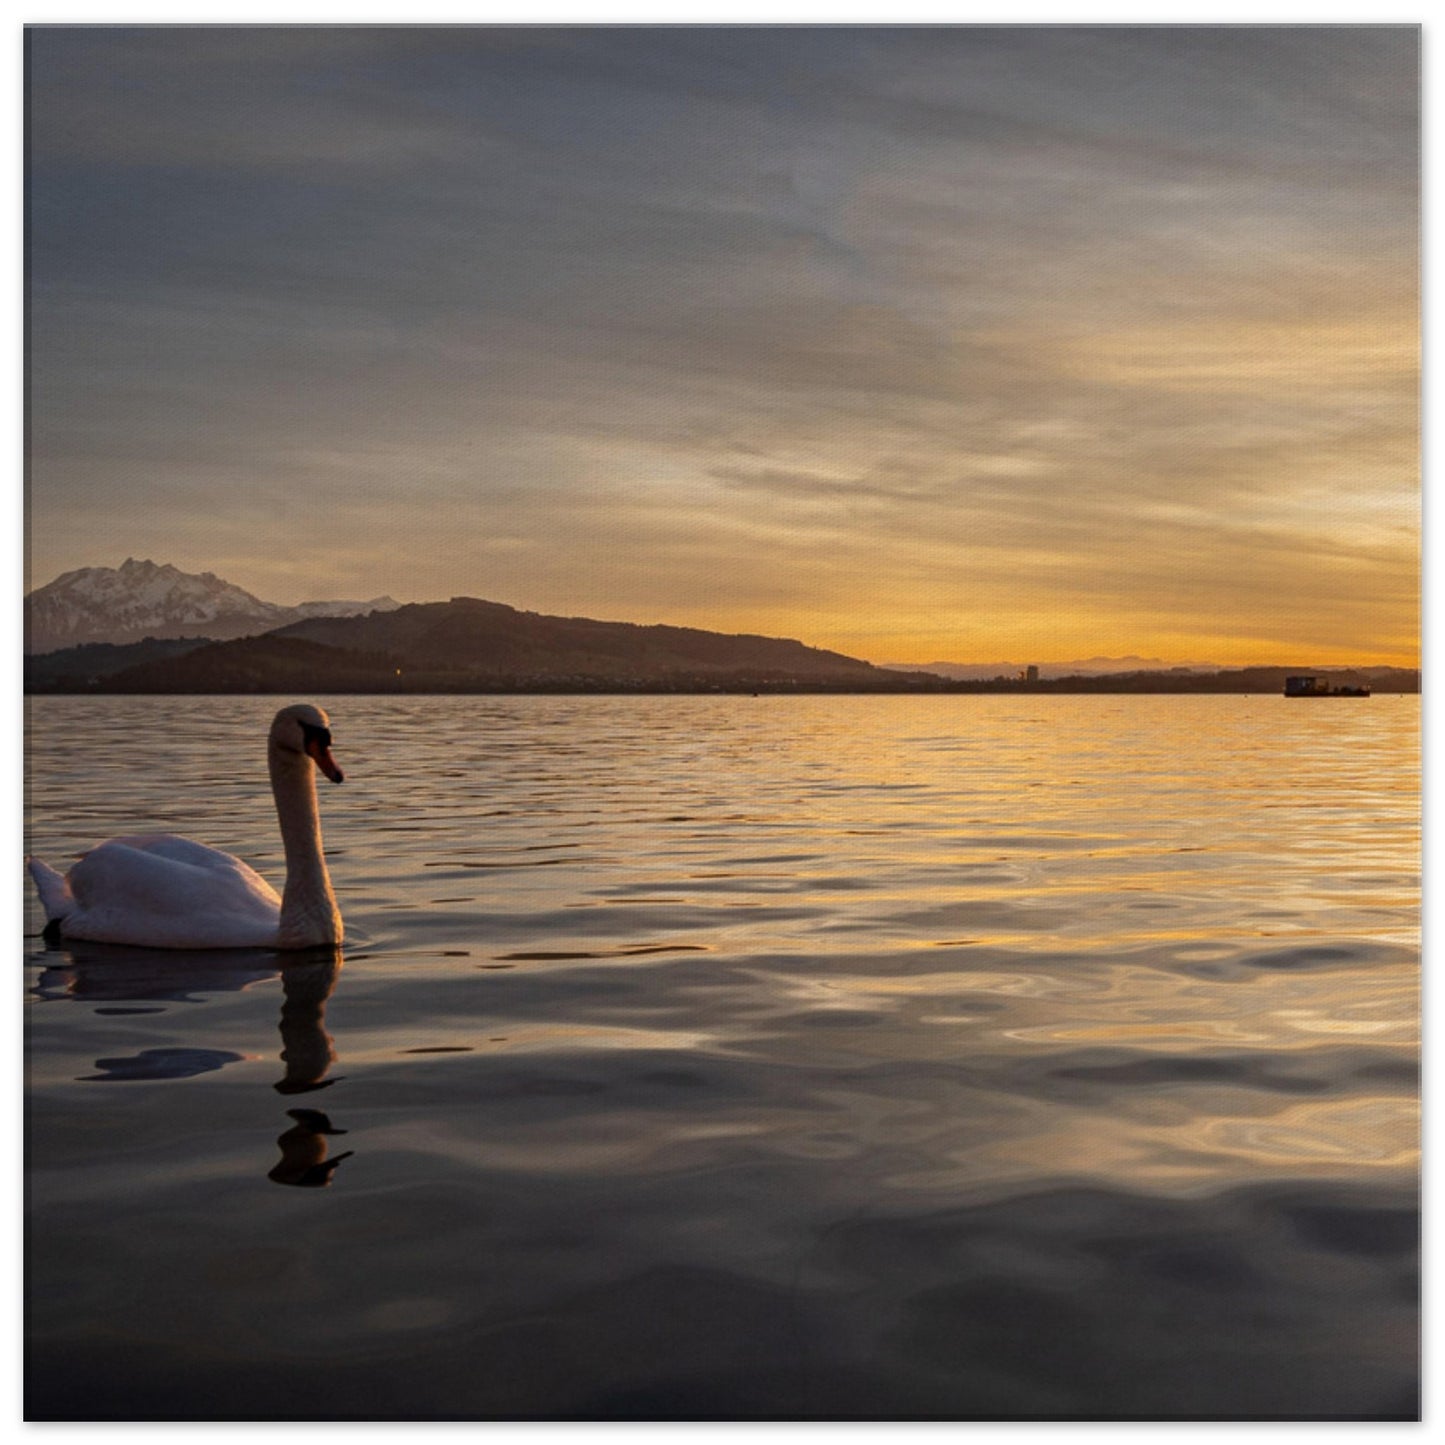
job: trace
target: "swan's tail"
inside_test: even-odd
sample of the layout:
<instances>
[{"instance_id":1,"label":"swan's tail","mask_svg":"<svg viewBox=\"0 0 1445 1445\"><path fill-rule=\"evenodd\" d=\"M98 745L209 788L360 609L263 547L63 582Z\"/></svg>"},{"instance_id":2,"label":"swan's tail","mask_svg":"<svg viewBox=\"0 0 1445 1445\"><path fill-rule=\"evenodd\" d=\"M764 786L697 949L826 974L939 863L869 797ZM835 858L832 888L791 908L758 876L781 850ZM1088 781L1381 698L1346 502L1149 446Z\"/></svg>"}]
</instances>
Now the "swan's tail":
<instances>
[{"instance_id":1,"label":"swan's tail","mask_svg":"<svg viewBox=\"0 0 1445 1445\"><path fill-rule=\"evenodd\" d=\"M37 858L29 857L27 861L28 870L35 883L49 923L57 922L73 910L75 902L65 877Z\"/></svg>"}]
</instances>

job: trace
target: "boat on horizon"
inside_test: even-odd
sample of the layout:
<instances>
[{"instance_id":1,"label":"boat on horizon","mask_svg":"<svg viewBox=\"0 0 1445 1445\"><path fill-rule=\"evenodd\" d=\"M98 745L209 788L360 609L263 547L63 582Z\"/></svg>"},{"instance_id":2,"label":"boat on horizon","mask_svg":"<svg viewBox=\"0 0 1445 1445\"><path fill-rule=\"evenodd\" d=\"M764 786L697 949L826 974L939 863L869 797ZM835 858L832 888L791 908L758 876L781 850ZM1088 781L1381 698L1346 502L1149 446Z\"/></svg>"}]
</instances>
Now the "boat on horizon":
<instances>
[{"instance_id":1,"label":"boat on horizon","mask_svg":"<svg viewBox=\"0 0 1445 1445\"><path fill-rule=\"evenodd\" d=\"M1350 686L1331 686L1316 675L1298 675L1286 677L1284 691L1284 697L1369 697L1372 691L1368 685Z\"/></svg>"}]
</instances>

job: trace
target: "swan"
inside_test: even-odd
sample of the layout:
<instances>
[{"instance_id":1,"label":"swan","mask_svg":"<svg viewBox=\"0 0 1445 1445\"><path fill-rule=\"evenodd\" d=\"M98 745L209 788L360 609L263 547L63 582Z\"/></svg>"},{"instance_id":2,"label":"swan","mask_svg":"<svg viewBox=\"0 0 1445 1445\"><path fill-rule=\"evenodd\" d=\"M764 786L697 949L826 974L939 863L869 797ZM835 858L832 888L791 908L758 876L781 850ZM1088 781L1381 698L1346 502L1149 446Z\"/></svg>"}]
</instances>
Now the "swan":
<instances>
[{"instance_id":1,"label":"swan","mask_svg":"<svg viewBox=\"0 0 1445 1445\"><path fill-rule=\"evenodd\" d=\"M47 915L46 937L175 949L268 948L287 950L340 945L344 930L323 854L313 765L338 785L344 776L332 757L329 718L319 707L298 703L277 712L268 739L268 767L285 850L286 878L282 897L248 865L236 857L182 837L166 834L131 835L111 839L87 851L64 876L35 857L26 860Z\"/></svg>"}]
</instances>

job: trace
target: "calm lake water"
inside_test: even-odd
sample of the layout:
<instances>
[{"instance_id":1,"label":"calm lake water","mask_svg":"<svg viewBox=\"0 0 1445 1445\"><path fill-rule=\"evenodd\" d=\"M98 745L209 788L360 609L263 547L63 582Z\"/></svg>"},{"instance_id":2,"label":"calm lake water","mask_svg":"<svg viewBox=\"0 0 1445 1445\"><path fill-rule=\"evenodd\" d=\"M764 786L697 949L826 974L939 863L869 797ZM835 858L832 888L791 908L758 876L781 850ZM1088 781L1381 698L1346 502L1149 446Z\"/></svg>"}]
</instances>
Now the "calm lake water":
<instances>
[{"instance_id":1,"label":"calm lake water","mask_svg":"<svg viewBox=\"0 0 1445 1445\"><path fill-rule=\"evenodd\" d=\"M33 1419L858 1418L1414 1418L1417 1408L1418 698L958 697L325 698L347 783L321 792L327 851L349 933L343 960L44 946L38 903L28 900L28 1416ZM31 699L27 847L57 865L115 832L174 830L238 853L280 885L280 848L265 772L265 731L282 698Z\"/></svg>"}]
</instances>

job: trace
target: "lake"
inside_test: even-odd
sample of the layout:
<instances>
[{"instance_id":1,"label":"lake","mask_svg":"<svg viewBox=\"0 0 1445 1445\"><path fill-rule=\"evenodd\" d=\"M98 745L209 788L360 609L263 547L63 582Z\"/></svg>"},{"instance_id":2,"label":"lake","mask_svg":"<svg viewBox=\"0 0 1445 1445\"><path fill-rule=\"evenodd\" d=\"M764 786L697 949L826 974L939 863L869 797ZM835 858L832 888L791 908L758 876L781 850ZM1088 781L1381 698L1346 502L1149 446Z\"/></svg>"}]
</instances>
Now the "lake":
<instances>
[{"instance_id":1,"label":"lake","mask_svg":"<svg viewBox=\"0 0 1445 1445\"><path fill-rule=\"evenodd\" d=\"M174 1419L1414 1419L1417 1413L1419 698L955 696L936 697L326 697L345 785L320 784L327 854L348 932L344 958L45 946L35 898L26 900L28 1419ZM30 698L26 847L57 866L113 833L171 830L235 852L280 886L282 857L265 771L265 736L277 697Z\"/></svg>"}]
</instances>

